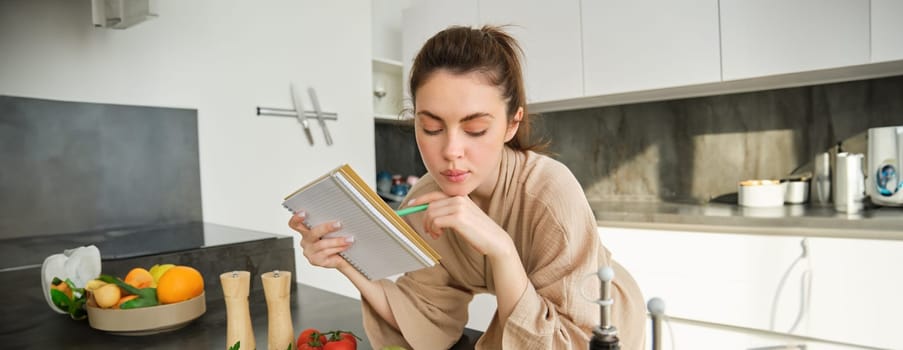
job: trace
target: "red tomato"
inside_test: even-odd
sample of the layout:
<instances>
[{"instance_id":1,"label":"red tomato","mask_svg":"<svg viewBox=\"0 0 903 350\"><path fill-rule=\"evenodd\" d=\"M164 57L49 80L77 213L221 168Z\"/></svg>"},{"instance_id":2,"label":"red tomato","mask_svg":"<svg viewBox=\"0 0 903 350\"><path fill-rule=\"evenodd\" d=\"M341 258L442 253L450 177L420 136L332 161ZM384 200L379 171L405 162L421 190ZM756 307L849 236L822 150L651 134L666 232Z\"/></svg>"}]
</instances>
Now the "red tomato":
<instances>
[{"instance_id":1,"label":"red tomato","mask_svg":"<svg viewBox=\"0 0 903 350\"><path fill-rule=\"evenodd\" d=\"M348 332L340 331L339 335L340 335L342 340L348 341L355 345L356 346L357 344L356 335L352 334L354 333Z\"/></svg>"},{"instance_id":2,"label":"red tomato","mask_svg":"<svg viewBox=\"0 0 903 350\"><path fill-rule=\"evenodd\" d=\"M328 341L324 347L324 350L356 350L357 340L356 341L357 336L350 332L338 330L327 333L329 334Z\"/></svg>"},{"instance_id":3,"label":"red tomato","mask_svg":"<svg viewBox=\"0 0 903 350\"><path fill-rule=\"evenodd\" d=\"M356 350L356 344L348 339L343 339L341 340L328 342L323 348L323 350Z\"/></svg>"},{"instance_id":4,"label":"red tomato","mask_svg":"<svg viewBox=\"0 0 903 350\"><path fill-rule=\"evenodd\" d=\"M326 336L318 331L317 329L312 328L308 328L301 332L297 340L296 347L299 350L309 349L316 350L322 349L322 347L327 341Z\"/></svg>"}]
</instances>

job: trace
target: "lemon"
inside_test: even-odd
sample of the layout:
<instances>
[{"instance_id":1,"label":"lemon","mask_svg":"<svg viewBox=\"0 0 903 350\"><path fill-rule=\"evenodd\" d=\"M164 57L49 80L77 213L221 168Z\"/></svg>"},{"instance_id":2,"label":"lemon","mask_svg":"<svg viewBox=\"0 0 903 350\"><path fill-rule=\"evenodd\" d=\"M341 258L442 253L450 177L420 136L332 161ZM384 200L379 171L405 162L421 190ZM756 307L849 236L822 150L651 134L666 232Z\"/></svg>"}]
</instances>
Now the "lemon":
<instances>
[{"instance_id":1,"label":"lemon","mask_svg":"<svg viewBox=\"0 0 903 350\"><path fill-rule=\"evenodd\" d=\"M149 271L154 281L154 286L158 283L161 276L171 268L177 265L172 264L156 264L151 267Z\"/></svg>"}]
</instances>

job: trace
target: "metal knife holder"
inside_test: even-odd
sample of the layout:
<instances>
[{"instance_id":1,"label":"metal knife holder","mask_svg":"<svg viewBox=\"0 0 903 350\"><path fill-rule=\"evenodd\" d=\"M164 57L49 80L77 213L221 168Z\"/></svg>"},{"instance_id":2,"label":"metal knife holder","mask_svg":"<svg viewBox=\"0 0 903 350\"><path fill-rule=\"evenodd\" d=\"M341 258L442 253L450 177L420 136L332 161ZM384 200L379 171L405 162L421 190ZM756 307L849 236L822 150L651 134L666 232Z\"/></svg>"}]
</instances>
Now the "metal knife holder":
<instances>
[{"instance_id":1,"label":"metal knife holder","mask_svg":"<svg viewBox=\"0 0 903 350\"><path fill-rule=\"evenodd\" d=\"M290 91L293 103L294 109L289 109L265 107L257 107L257 116L295 117L303 127L305 135L310 145L314 144L313 138L308 119L315 119L323 131L325 140L327 145L333 145L333 140L325 122L327 120L337 120L337 114L332 112L324 112L320 107L316 92L313 87L308 87L308 93L314 110L305 110L301 97L296 90L294 84L290 84Z\"/></svg>"}]
</instances>

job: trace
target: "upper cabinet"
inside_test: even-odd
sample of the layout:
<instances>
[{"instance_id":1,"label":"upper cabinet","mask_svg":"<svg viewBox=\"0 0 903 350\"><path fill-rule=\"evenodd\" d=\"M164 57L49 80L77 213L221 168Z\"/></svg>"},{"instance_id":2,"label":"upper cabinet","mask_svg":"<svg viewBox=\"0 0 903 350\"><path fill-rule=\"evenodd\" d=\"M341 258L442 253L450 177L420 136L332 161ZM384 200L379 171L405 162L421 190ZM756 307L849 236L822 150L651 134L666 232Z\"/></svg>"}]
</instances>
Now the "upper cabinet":
<instances>
[{"instance_id":1,"label":"upper cabinet","mask_svg":"<svg viewBox=\"0 0 903 350\"><path fill-rule=\"evenodd\" d=\"M403 93L402 65L400 61L395 61L387 59L374 57L371 61L372 69L373 97L373 111L375 120L393 122L398 121L402 116L403 102L405 97Z\"/></svg>"},{"instance_id":2,"label":"upper cabinet","mask_svg":"<svg viewBox=\"0 0 903 350\"><path fill-rule=\"evenodd\" d=\"M524 73L528 102L532 103L564 99L583 95L583 79L581 45L580 10L579 0L546 1L542 0L480 0L479 5L480 24L509 25L504 29L517 39L524 52Z\"/></svg>"},{"instance_id":3,"label":"upper cabinet","mask_svg":"<svg viewBox=\"0 0 903 350\"><path fill-rule=\"evenodd\" d=\"M478 7L478 0L445 1L441 0L419 0L403 11L402 18L402 56L404 88L404 95L410 99L409 87L407 83L408 77L414 58L424 43L434 34L452 25L475 25L479 22Z\"/></svg>"},{"instance_id":4,"label":"upper cabinet","mask_svg":"<svg viewBox=\"0 0 903 350\"><path fill-rule=\"evenodd\" d=\"M808 85L903 74L903 0L657 0L635 1L598 0L565 0L556 2L533 0L466 0L462 1L418 0L403 13L403 73L406 79L414 56L427 38L450 25L512 24L506 30L518 39L523 48L528 102L533 113Z\"/></svg>"},{"instance_id":5,"label":"upper cabinet","mask_svg":"<svg viewBox=\"0 0 903 350\"><path fill-rule=\"evenodd\" d=\"M583 53L586 95L599 95L720 81L718 22L718 0L697 0L675 1L665 0L651 1L583 0L582 5Z\"/></svg>"},{"instance_id":6,"label":"upper cabinet","mask_svg":"<svg viewBox=\"0 0 903 350\"><path fill-rule=\"evenodd\" d=\"M897 0L871 0L871 62L879 62L903 59L903 1Z\"/></svg>"},{"instance_id":7,"label":"upper cabinet","mask_svg":"<svg viewBox=\"0 0 903 350\"><path fill-rule=\"evenodd\" d=\"M464 25L477 26L485 24L509 25L504 29L518 40L524 52L524 73L529 103L569 98L583 95L581 41L579 20L580 12L578 0L552 2L536 0L521 1L511 0L476 0L454 1L423 0L415 3L403 12L403 53L404 75L408 74L418 50L429 37L451 25Z\"/></svg>"},{"instance_id":8,"label":"upper cabinet","mask_svg":"<svg viewBox=\"0 0 903 350\"><path fill-rule=\"evenodd\" d=\"M372 70L373 113L376 121L397 121L401 112L404 98L403 91L401 51L402 30L401 23L402 10L407 6L399 0L371 0L372 50L371 66Z\"/></svg>"},{"instance_id":9,"label":"upper cabinet","mask_svg":"<svg viewBox=\"0 0 903 350\"><path fill-rule=\"evenodd\" d=\"M856 65L869 63L869 0L798 0L794 1L776 0L720 0L721 22L721 40L723 80L731 80Z\"/></svg>"}]
</instances>

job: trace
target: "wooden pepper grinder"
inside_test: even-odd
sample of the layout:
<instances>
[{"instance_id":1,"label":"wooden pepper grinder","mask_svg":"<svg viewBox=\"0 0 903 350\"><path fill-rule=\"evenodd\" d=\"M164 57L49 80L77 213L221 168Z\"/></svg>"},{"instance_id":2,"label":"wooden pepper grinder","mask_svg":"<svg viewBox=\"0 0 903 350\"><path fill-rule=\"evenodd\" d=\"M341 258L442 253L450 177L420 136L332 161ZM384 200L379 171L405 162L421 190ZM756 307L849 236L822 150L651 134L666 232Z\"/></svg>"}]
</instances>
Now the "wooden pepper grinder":
<instances>
[{"instance_id":1,"label":"wooden pepper grinder","mask_svg":"<svg viewBox=\"0 0 903 350\"><path fill-rule=\"evenodd\" d=\"M268 350L284 350L294 344L294 333L290 307L290 289L292 284L291 271L277 271L263 273L261 277L266 299L268 316Z\"/></svg>"},{"instance_id":2,"label":"wooden pepper grinder","mask_svg":"<svg viewBox=\"0 0 903 350\"><path fill-rule=\"evenodd\" d=\"M240 350L248 349L252 350L256 349L256 345L250 316L249 303L250 272L246 271L234 271L221 274L220 276L227 313L227 325L226 346L227 350L240 341Z\"/></svg>"}]
</instances>

